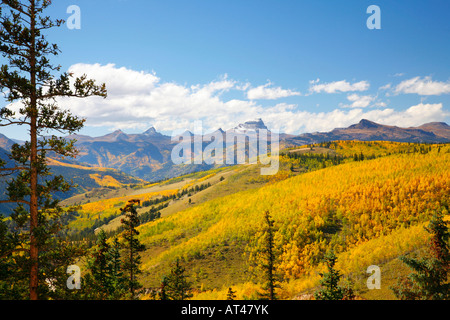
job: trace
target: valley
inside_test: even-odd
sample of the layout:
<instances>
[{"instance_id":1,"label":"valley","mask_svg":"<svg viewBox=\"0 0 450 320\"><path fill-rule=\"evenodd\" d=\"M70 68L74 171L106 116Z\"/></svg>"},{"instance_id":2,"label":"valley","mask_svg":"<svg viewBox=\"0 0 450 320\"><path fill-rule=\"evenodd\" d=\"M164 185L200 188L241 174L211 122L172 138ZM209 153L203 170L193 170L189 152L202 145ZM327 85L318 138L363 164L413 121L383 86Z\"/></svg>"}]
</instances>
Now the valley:
<instances>
[{"instance_id":1,"label":"valley","mask_svg":"<svg viewBox=\"0 0 450 320\"><path fill-rule=\"evenodd\" d=\"M103 229L111 239L120 235L120 209L128 200L139 199L138 214L142 218L153 208L158 210L157 218L143 223L138 228L140 241L147 247L142 254L142 274L139 281L147 288L158 290L162 278L177 257L182 259L194 289L194 299L224 299L228 288L233 287L238 299L255 299L262 284L252 274L249 263L261 230L263 213L268 210L273 216L277 230L275 236L279 257L277 271L282 279L278 293L281 299L298 299L307 297L317 287L324 253L333 247L338 257L338 267L348 280L352 280L359 299L395 299L387 284L394 284L397 275L408 272L398 259L404 253L423 252L428 237L423 228L433 210L448 209L450 189L450 144L424 144L380 141L334 141L283 149L280 158L280 170L276 176L259 176L259 165L239 165L198 172L158 182L95 189L64 200L63 205L81 205L75 219L69 222L69 228L76 239L93 245L99 230ZM372 291L365 288L366 268L370 265L379 265L383 271L383 290ZM154 205L142 206L148 200L154 200ZM142 299L152 298L148 295Z\"/></svg>"},{"instance_id":2,"label":"valley","mask_svg":"<svg viewBox=\"0 0 450 320\"><path fill-rule=\"evenodd\" d=\"M427 233L423 230L435 210L442 210L448 221L450 186L450 144L440 141L448 138L448 125L432 123L418 128L401 128L384 126L363 119L359 124L329 132L295 136L280 134L279 171L275 175L261 176L262 164L212 165L174 165L170 160L171 139L152 128L139 135L128 135L120 131L96 138L77 136L80 158L73 160L50 157L46 160L54 175L62 175L74 185L70 192L56 195L65 209L63 219L66 229L63 235L67 241L95 250L100 232L104 231L109 243L123 238L122 209L130 201L140 201L136 208L139 219L138 239L146 248L141 254L141 273L138 279L145 289L139 299L153 299L161 287L161 281L170 271L175 261L180 260L184 266L196 300L225 299L229 288L233 288L237 299L258 299L263 284L256 267L263 234L263 214L269 211L274 220L274 243L277 254L276 273L279 280L276 292L279 299L311 299L324 269L323 257L332 248L337 255L337 266L360 299L396 299L391 289L399 275L405 275L408 271L399 259L404 254L426 254ZM380 266L384 283L381 290L368 290L365 284L367 279L366 268L371 265ZM245 134L267 128L261 119L236 126L232 134ZM0 141L3 147L2 159L8 163L8 149L15 143L4 136ZM2 206L7 217L12 207ZM425 137L431 138L432 142L416 142ZM384 139L365 141L372 137L380 137ZM79 264L86 268L86 261L80 260Z\"/></svg>"}]
</instances>

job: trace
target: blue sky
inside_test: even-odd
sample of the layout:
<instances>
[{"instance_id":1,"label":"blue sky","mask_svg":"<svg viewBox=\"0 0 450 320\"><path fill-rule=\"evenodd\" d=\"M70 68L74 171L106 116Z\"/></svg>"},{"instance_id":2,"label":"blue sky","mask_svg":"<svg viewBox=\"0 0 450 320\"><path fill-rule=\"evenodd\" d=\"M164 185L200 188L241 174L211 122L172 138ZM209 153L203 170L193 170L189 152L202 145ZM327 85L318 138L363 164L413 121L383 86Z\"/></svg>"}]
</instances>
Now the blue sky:
<instances>
[{"instance_id":1,"label":"blue sky","mask_svg":"<svg viewBox=\"0 0 450 320\"><path fill-rule=\"evenodd\" d=\"M76 74L84 73L107 84L109 95L107 100L61 101L62 106L87 119L86 126L81 133L100 136L118 128L133 134L154 125L158 131L170 134L174 130L190 129L195 120L202 120L206 131L220 128L227 129L252 118L262 118L269 127L292 133L329 130L353 124L364 118L386 124L407 127L433 121L450 122L450 2L445 0L413 1L316 0L312 1L290 0L157 0L57 0L48 12L51 16L66 19L71 15L66 12L69 5L77 5L81 11L81 30L73 30L63 27L49 33L49 39L59 44L62 52L54 61ZM371 15L365 11L372 4L381 8L381 30L369 30L365 22ZM0 132L18 139L25 138L24 128L0 128Z\"/></svg>"}]
</instances>

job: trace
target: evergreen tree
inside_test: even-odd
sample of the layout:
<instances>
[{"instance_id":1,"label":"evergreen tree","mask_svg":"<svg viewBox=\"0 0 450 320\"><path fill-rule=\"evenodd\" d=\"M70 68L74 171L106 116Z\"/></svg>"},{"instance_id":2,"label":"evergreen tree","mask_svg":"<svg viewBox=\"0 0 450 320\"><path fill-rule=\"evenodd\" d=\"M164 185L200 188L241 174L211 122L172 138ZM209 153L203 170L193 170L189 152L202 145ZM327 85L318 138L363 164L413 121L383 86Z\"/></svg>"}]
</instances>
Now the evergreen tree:
<instances>
[{"instance_id":1,"label":"evergreen tree","mask_svg":"<svg viewBox=\"0 0 450 320\"><path fill-rule=\"evenodd\" d=\"M363 153L361 151L359 158L360 161L363 161L365 158Z\"/></svg>"},{"instance_id":2,"label":"evergreen tree","mask_svg":"<svg viewBox=\"0 0 450 320\"><path fill-rule=\"evenodd\" d=\"M71 265L76 265L81 258L86 255L86 250L70 241L65 240L65 233L59 234L42 221L40 221L40 225L46 228L49 234L45 237L45 241L38 243L40 251L39 254L39 276L43 280L39 282L38 291L40 299L59 300L77 299L81 293L76 290L68 290L67 285L67 267ZM51 224L54 227L63 228L61 226Z\"/></svg>"},{"instance_id":3,"label":"evergreen tree","mask_svg":"<svg viewBox=\"0 0 450 320\"><path fill-rule=\"evenodd\" d=\"M110 249L105 232L101 229L97 236L97 245L92 250L92 255L87 264L90 273L85 276L84 281L84 288L86 299L106 300L112 292L112 283L109 259L109 253Z\"/></svg>"},{"instance_id":4,"label":"evergreen tree","mask_svg":"<svg viewBox=\"0 0 450 320\"><path fill-rule=\"evenodd\" d=\"M356 297L354 292L352 283L347 279L344 286L342 290L343 290L343 300L354 300Z\"/></svg>"},{"instance_id":5,"label":"evergreen tree","mask_svg":"<svg viewBox=\"0 0 450 320\"><path fill-rule=\"evenodd\" d=\"M122 269L127 278L126 287L128 288L131 299L136 299L136 290L140 289L142 286L137 280L137 275L141 273L140 267L141 261L140 252L145 251L145 246L141 244L137 237L139 233L136 229L140 223L135 206L136 204L140 204L140 200L130 200L125 207L120 209L125 216L121 221L124 228L123 236L124 240L123 249L124 252L122 264Z\"/></svg>"},{"instance_id":6,"label":"evergreen tree","mask_svg":"<svg viewBox=\"0 0 450 320\"><path fill-rule=\"evenodd\" d=\"M48 29L61 26L64 20L53 20L43 12L52 4L50 0L3 0L0 9L0 51L7 63L0 66L0 90L4 95L7 102L19 104L21 108L17 111L11 110L9 105L0 109L0 126L27 126L30 140L21 145L13 144L10 157L14 165L0 170L2 174L12 174L6 189L7 200L0 200L0 203L17 203L13 218L16 224L25 227L20 231L27 234L27 240L16 249L26 249L27 253L18 256L24 260L19 267L28 273L28 297L33 300L39 299L39 288L45 290L45 279L43 269L39 267L40 261L47 262L47 266L52 265L40 253L44 246L48 245L54 240L49 240L58 228L58 216L62 213L57 201L51 193L67 191L71 186L60 176L52 176L46 161L48 152L52 152L54 156L71 157L76 155L74 142L51 134L55 130L62 133L73 134L82 128L84 120L78 118L67 111L59 108L56 99L60 97L86 97L95 95L106 97L105 85L98 86L92 81L83 76L74 80L74 90L71 84L72 75L63 72L57 79L53 73L60 71L61 67L51 64L50 58L60 53L58 46L47 41L45 33ZM60 260L57 254L55 260Z\"/></svg>"},{"instance_id":7,"label":"evergreen tree","mask_svg":"<svg viewBox=\"0 0 450 320\"><path fill-rule=\"evenodd\" d=\"M332 250L325 255L325 261L328 271L327 273L320 273L322 279L320 282L322 289L314 293L315 299L320 300L350 300L354 298L353 290L348 286L345 288L338 286L342 276L339 271L335 269L335 265L337 258Z\"/></svg>"},{"instance_id":8,"label":"evergreen tree","mask_svg":"<svg viewBox=\"0 0 450 320\"><path fill-rule=\"evenodd\" d=\"M274 237L275 231L273 218L272 220L270 213L266 210L264 218L266 225L266 229L264 238L265 246L265 258L262 262L261 266L263 270L265 280L265 284L263 287L266 293L261 294L261 298L263 299L276 300L275 289L278 285L277 286L276 266L276 261L277 261L275 252Z\"/></svg>"},{"instance_id":9,"label":"evergreen tree","mask_svg":"<svg viewBox=\"0 0 450 320\"><path fill-rule=\"evenodd\" d=\"M446 223L443 219L445 209L434 213L426 230L430 235L429 257L417 259L404 256L400 259L414 271L406 277L400 280L392 289L395 295L402 300L446 300L450 298L450 285L448 279L450 268L450 255L448 242L450 234Z\"/></svg>"},{"instance_id":10,"label":"evergreen tree","mask_svg":"<svg viewBox=\"0 0 450 320\"><path fill-rule=\"evenodd\" d=\"M165 294L169 300L185 300L192 297L191 290L191 284L188 280L187 274L186 276L185 272L185 268L181 265L179 257L177 258L173 267L170 273L166 278L165 289Z\"/></svg>"},{"instance_id":11,"label":"evergreen tree","mask_svg":"<svg viewBox=\"0 0 450 320\"><path fill-rule=\"evenodd\" d=\"M275 244L275 237L276 229L274 226L274 222L269 212L267 210L264 214L264 218L261 230L252 238L254 239L247 248L248 255L249 272L259 281L263 279L262 292L258 293L259 298L265 300L276 300L276 296L275 289L279 287L279 283L281 278L277 271L278 257L279 248Z\"/></svg>"},{"instance_id":12,"label":"evergreen tree","mask_svg":"<svg viewBox=\"0 0 450 320\"><path fill-rule=\"evenodd\" d=\"M18 278L17 269L12 254L16 249L17 245L20 244L19 235L10 231L2 215L0 213L0 300L12 299L16 300L21 298L22 294L20 288L26 287L18 285ZM16 285L11 286L12 283Z\"/></svg>"},{"instance_id":13,"label":"evergreen tree","mask_svg":"<svg viewBox=\"0 0 450 320\"><path fill-rule=\"evenodd\" d=\"M111 280L111 287L112 291L111 294L111 298L118 299L125 296L125 287L126 279L122 270L121 253L120 255L121 246L119 241L117 237L114 237L112 245L109 252L109 260L110 266L109 268Z\"/></svg>"},{"instance_id":14,"label":"evergreen tree","mask_svg":"<svg viewBox=\"0 0 450 320\"><path fill-rule=\"evenodd\" d=\"M106 233L101 229L97 236L97 245L92 248L91 259L87 262L87 267L89 271L83 278L82 294L82 298L88 300L116 300L126 297L125 283L127 279L123 275L121 265L120 244L117 238L114 238L112 245L108 244Z\"/></svg>"},{"instance_id":15,"label":"evergreen tree","mask_svg":"<svg viewBox=\"0 0 450 320\"><path fill-rule=\"evenodd\" d=\"M237 292L233 291L231 287L228 288L227 296L227 300L234 300L236 297L235 293Z\"/></svg>"},{"instance_id":16,"label":"evergreen tree","mask_svg":"<svg viewBox=\"0 0 450 320\"><path fill-rule=\"evenodd\" d=\"M290 170L292 172L294 172L294 167L293 163L290 163L289 171Z\"/></svg>"},{"instance_id":17,"label":"evergreen tree","mask_svg":"<svg viewBox=\"0 0 450 320\"><path fill-rule=\"evenodd\" d=\"M94 252L94 259L90 268L93 276L96 281L99 285L98 289L102 291L107 295L110 284L109 271L109 257L108 255L110 248L109 244L107 242L107 238L105 232L101 228L98 234L97 247Z\"/></svg>"},{"instance_id":18,"label":"evergreen tree","mask_svg":"<svg viewBox=\"0 0 450 320\"><path fill-rule=\"evenodd\" d=\"M166 293L167 287L167 276L164 276L161 282L161 283L159 294L159 299L162 300L169 300L169 297L167 295L167 291Z\"/></svg>"}]
</instances>

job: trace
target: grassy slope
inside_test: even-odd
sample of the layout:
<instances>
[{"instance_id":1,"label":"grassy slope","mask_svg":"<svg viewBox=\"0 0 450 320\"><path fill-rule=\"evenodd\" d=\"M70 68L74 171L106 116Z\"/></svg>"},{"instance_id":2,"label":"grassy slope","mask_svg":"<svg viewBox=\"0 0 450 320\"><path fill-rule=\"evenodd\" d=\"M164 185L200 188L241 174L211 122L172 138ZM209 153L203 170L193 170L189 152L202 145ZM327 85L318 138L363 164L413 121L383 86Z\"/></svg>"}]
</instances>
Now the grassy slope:
<instances>
[{"instance_id":1,"label":"grassy slope","mask_svg":"<svg viewBox=\"0 0 450 320\"><path fill-rule=\"evenodd\" d=\"M51 167L51 171L56 175L63 175L66 179L71 180L77 185L76 188L72 189L69 195L73 196L98 189L98 188L113 189L134 185L142 185L148 182L141 179L133 177L117 170L111 169L78 165L63 162L48 158L48 163ZM67 197L67 194L63 196Z\"/></svg>"},{"instance_id":2,"label":"grassy slope","mask_svg":"<svg viewBox=\"0 0 450 320\"><path fill-rule=\"evenodd\" d=\"M77 195L65 200L62 204L67 206L74 205L80 205L82 209L78 210L80 216L75 220L71 222L69 226L71 230L80 229L93 225L96 220L110 217L111 215L119 213L119 208L125 204L129 199L140 199L141 201L158 198L163 195L170 195L176 193L184 188L189 188L208 183L212 185L211 187L196 193L191 196L191 204L189 204L187 195L177 200L170 200L170 206L160 211L163 217L179 211L181 211L217 197L220 197L228 193L232 193L250 188L255 188L268 181L244 183L243 179L230 179L233 181L228 183L228 177L239 175L241 171L248 172L248 168L244 167L237 168L233 167L209 170L186 175L158 183L149 184L138 187L123 186L118 188L98 188L83 194ZM106 231L112 231L120 226L120 217L117 217L101 227ZM252 168L253 174L249 174L245 175L246 180L256 176L254 167ZM144 207L137 210L139 214L146 212L149 208ZM222 176L225 180L221 181Z\"/></svg>"},{"instance_id":3,"label":"grassy slope","mask_svg":"<svg viewBox=\"0 0 450 320\"><path fill-rule=\"evenodd\" d=\"M448 201L449 177L448 167L450 155L446 153L437 154L433 152L428 154L398 155L362 162L346 164L310 173L257 189L252 189L216 199L140 227L141 239L149 248L148 253L144 257L144 269L148 272L143 280L147 286L157 285L163 273L167 271L170 262L180 255L185 258L192 272L205 269L207 265L216 264L216 273L208 273L209 277L204 279L203 288L216 288L220 278L229 279L234 286L247 280L245 262L242 249L261 225L261 213L269 209L283 232L292 234L286 238L289 241L298 241L291 235L300 235L302 222L312 217L319 228L323 225L324 216L320 214L325 208L320 203L320 199L335 199L344 198L353 199L338 205L338 210L348 207L356 212L350 211L341 213L344 219L351 220L352 216L359 216L349 223L362 226L367 220L364 209L368 201L373 202L383 200L369 194L361 198L359 188L366 185L370 188L387 186L387 193L379 193L382 197L395 195L401 185L410 183L418 186L407 190L408 194L401 200L395 200L387 210L389 214L381 217L382 224L367 228L365 236L359 238L353 233L347 234L354 238L343 246L343 252L351 252L375 239L388 235L399 228L412 226L427 219L420 214L429 204ZM423 244L423 240L416 243L404 232L398 241L399 250L390 250L382 247L377 250L366 252L367 256L355 255L347 261L363 261L368 259L373 263L386 263L403 252L415 249ZM406 212L396 210L406 205L412 195L426 196L428 201L420 198L414 205L418 209L409 216L405 214L409 209L405 207ZM291 288L286 287L284 297L291 298L302 289L303 285L295 285L296 280L291 280ZM312 265L302 266L306 272L313 272L317 266ZM380 213L380 207L375 207L372 217ZM327 245L318 245L319 250L325 250ZM440 178L440 184L429 186ZM327 234L321 233L322 240L327 238ZM347 272L356 272L353 266ZM286 257L285 265L290 262ZM404 241L406 247L400 247ZM300 247L300 258L303 253ZM394 243L387 241L385 245ZM311 204L305 206L305 201ZM359 270L364 266L358 266Z\"/></svg>"},{"instance_id":4,"label":"grassy slope","mask_svg":"<svg viewBox=\"0 0 450 320\"><path fill-rule=\"evenodd\" d=\"M448 183L448 146L437 155L435 149L429 155L399 155L362 162L354 162L306 174L277 183L261 177L257 166L242 166L195 174L148 186L142 189L120 188L89 194L90 200L102 202L106 199L141 195L159 191L176 190L188 185L210 182L213 186L193 195L189 205L187 197L173 203L161 212L163 218L140 227L141 239L148 247L143 255L144 273L141 280L146 287L157 287L162 276L167 273L170 263L178 256L184 256L192 280L199 291L195 298L224 299L228 286L236 287L238 298L252 298L257 287L249 281L244 248L262 222L259 213L266 209L270 210L286 234L297 234L302 222L313 216L320 230L320 220L327 217L316 214L323 208L310 199L355 197L360 206L364 206L364 198L358 199L357 187L363 185L381 186L387 181L392 184L390 196L396 193L395 186L417 177L421 189L420 180L429 172L428 181L432 180L434 175L445 175ZM387 289L389 282L395 280L399 272L404 273L404 268L397 258L399 254L419 248L424 244L423 237L416 241L404 240L406 232L412 231L408 223L405 229L389 230L382 236L379 230L366 239L347 247L340 254L341 260L351 262L369 260L382 266L383 282L382 290L370 291L364 289L367 276L363 265L342 265L342 269L356 281L355 287L363 298L393 298L391 292ZM366 155L384 156L390 153L411 151L413 147L409 144L340 142L329 146L316 146L312 153L337 153L350 157L354 154L362 152ZM313 265L302 276L293 277L283 285L281 296L287 299L294 298L301 292L310 290L318 283L317 266ZM391 250L389 255L378 249L369 247L372 242L379 248L382 237L394 237L396 233L399 250ZM110 222L104 229L111 230L119 225L117 219ZM417 224L422 217L413 215L412 225ZM87 199L80 197L68 201L78 203ZM282 172L286 172L289 164L281 163ZM399 227L398 220L385 222ZM351 202L343 202L340 207L350 206ZM420 190L414 188L408 191L418 194ZM312 203L309 208L304 206L305 200ZM384 243L391 244L393 239L386 238ZM411 235L424 234L416 229ZM406 204L397 200L394 206ZM321 234L328 240L333 235ZM419 201L416 205L423 209L423 203ZM400 212L401 219L405 220L406 215ZM354 215L364 214L355 211ZM400 246L404 241L407 247ZM436 196L442 198L442 192ZM218 180L223 176L225 181ZM357 220L351 223L361 223ZM360 248L369 248L365 251Z\"/></svg>"}]
</instances>

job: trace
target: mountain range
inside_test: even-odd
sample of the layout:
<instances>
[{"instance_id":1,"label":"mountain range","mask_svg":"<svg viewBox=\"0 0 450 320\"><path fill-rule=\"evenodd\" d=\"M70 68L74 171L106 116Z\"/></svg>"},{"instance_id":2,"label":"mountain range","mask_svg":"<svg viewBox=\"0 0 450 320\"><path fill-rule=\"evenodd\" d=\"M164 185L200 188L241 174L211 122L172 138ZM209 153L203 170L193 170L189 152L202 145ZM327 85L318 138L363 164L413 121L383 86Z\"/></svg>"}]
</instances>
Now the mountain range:
<instances>
[{"instance_id":1,"label":"mountain range","mask_svg":"<svg viewBox=\"0 0 450 320\"><path fill-rule=\"evenodd\" d=\"M67 137L77 140L76 145L80 152L76 162L77 163L94 167L117 169L125 173L147 181L161 180L196 171L210 169L214 165L174 165L171 160L171 152L177 142L172 141L171 137L160 133L153 127L139 134L127 134L120 130L98 137L94 137L83 135L73 135ZM450 126L443 122L434 122L415 127L404 128L380 124L364 119L358 123L345 128L337 128L328 132L305 133L298 135L280 134L280 144L283 148L337 140L382 141L413 142L439 143L450 142ZM226 134L243 135L257 134L262 130L269 130L261 118L252 121L248 121L226 131L219 129L203 136L203 149L207 145L211 135L223 134L224 142ZM0 133L0 147L8 151L15 142Z\"/></svg>"},{"instance_id":2,"label":"mountain range","mask_svg":"<svg viewBox=\"0 0 450 320\"><path fill-rule=\"evenodd\" d=\"M370 141L382 141L436 143L450 142L450 126L443 122L434 122L425 124L418 127L412 127L404 128L379 124L365 119L363 119L357 124L352 125L347 128L337 128L329 132L322 132L308 133L287 137L286 140L296 145L317 143L326 141L347 140Z\"/></svg>"}]
</instances>

